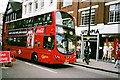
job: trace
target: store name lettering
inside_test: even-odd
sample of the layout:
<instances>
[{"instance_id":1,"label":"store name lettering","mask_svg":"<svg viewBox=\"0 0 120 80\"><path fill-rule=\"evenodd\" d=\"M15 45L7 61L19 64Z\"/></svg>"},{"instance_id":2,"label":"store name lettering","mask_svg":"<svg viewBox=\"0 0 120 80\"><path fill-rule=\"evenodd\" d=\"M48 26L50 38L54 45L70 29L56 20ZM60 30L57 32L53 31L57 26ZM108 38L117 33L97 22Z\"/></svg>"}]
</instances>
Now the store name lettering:
<instances>
[{"instance_id":1,"label":"store name lettering","mask_svg":"<svg viewBox=\"0 0 120 80\"><path fill-rule=\"evenodd\" d=\"M90 33L95 33L93 34L99 33L99 32L98 28L97 30L90 30ZM80 32L83 34L87 34L88 32L88 30L84 30Z\"/></svg>"}]
</instances>

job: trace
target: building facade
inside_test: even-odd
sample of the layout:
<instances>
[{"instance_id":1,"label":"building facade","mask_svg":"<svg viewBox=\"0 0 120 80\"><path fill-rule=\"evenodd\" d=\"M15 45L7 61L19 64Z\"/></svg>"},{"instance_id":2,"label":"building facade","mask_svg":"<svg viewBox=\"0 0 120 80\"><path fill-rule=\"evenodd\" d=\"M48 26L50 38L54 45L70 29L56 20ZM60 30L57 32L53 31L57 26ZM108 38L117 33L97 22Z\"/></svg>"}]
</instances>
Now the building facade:
<instances>
[{"instance_id":1,"label":"building facade","mask_svg":"<svg viewBox=\"0 0 120 80\"><path fill-rule=\"evenodd\" d=\"M5 11L4 15L5 19L4 17L5 21L6 22L14 20L21 18L22 18L22 3L20 2L13 1L9 1L7 5L6 11Z\"/></svg>"},{"instance_id":2,"label":"building facade","mask_svg":"<svg viewBox=\"0 0 120 80\"><path fill-rule=\"evenodd\" d=\"M23 0L22 9L22 18L25 18L33 16L38 15L49 12L55 10L57 10L57 0Z\"/></svg>"},{"instance_id":3,"label":"building facade","mask_svg":"<svg viewBox=\"0 0 120 80\"><path fill-rule=\"evenodd\" d=\"M3 12L1 12L0 15L0 47L2 43L2 30L3 18ZM0 48L0 50L1 50L1 49Z\"/></svg>"},{"instance_id":4,"label":"building facade","mask_svg":"<svg viewBox=\"0 0 120 80\"><path fill-rule=\"evenodd\" d=\"M113 54L111 55L115 56L116 51L117 43L120 43L120 1L118 0L113 0L115 1L108 0L105 2L98 2L91 2L91 5L89 1L82 1L80 2L77 0L74 1L70 0L70 2L66 2L66 0L62 0L58 5L59 5L58 9L64 10L71 14L74 18L76 22L75 24L76 28L76 34L81 37L81 41L82 53L83 53L84 48L87 36L86 36L88 31L89 21L89 11L91 6L91 11L90 26L90 46L92 49L91 59L92 58L93 58L97 60L102 58L103 50L104 43L106 43L108 47L111 43L114 48Z\"/></svg>"}]
</instances>

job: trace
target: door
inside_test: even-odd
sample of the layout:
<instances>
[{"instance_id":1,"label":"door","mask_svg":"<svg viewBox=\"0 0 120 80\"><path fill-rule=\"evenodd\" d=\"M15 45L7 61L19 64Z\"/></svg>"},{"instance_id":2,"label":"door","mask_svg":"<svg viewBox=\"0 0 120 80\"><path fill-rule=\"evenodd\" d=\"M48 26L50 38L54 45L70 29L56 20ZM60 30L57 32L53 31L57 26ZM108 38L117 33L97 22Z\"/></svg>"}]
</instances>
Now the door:
<instances>
[{"instance_id":1,"label":"door","mask_svg":"<svg viewBox=\"0 0 120 80\"><path fill-rule=\"evenodd\" d=\"M90 42L91 53L90 56L91 59L96 59L96 54L97 46L97 42Z\"/></svg>"}]
</instances>

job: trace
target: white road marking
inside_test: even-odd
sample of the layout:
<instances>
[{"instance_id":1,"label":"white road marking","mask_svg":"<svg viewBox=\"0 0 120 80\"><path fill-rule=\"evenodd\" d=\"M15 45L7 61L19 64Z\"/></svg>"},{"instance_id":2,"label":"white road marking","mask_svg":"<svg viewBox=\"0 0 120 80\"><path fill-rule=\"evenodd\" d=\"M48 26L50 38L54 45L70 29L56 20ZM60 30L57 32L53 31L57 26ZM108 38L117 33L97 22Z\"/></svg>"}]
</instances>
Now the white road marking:
<instances>
[{"instance_id":1,"label":"white road marking","mask_svg":"<svg viewBox=\"0 0 120 80\"><path fill-rule=\"evenodd\" d=\"M24 63L35 67L38 68L45 70L50 72L55 73L57 74L58 73L54 71L49 69L38 66L27 62Z\"/></svg>"},{"instance_id":2,"label":"white road marking","mask_svg":"<svg viewBox=\"0 0 120 80\"><path fill-rule=\"evenodd\" d=\"M25 62L25 64L32 65L31 63Z\"/></svg>"},{"instance_id":3,"label":"white road marking","mask_svg":"<svg viewBox=\"0 0 120 80\"><path fill-rule=\"evenodd\" d=\"M10 67L0 67L3 69L8 69Z\"/></svg>"}]
</instances>

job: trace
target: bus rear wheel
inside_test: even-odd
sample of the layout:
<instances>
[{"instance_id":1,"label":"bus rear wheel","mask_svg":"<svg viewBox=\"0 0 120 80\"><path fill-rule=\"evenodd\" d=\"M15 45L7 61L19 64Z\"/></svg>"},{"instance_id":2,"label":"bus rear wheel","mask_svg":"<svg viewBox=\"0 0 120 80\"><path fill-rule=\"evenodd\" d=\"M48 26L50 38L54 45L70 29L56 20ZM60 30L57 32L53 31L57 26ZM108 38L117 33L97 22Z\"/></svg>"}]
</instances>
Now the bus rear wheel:
<instances>
[{"instance_id":1,"label":"bus rear wheel","mask_svg":"<svg viewBox=\"0 0 120 80\"><path fill-rule=\"evenodd\" d=\"M32 61L33 63L37 63L38 61L38 55L35 53L33 53L32 57Z\"/></svg>"}]
</instances>

